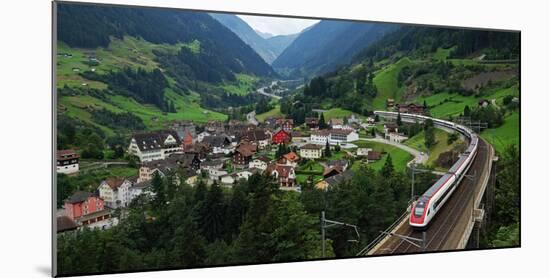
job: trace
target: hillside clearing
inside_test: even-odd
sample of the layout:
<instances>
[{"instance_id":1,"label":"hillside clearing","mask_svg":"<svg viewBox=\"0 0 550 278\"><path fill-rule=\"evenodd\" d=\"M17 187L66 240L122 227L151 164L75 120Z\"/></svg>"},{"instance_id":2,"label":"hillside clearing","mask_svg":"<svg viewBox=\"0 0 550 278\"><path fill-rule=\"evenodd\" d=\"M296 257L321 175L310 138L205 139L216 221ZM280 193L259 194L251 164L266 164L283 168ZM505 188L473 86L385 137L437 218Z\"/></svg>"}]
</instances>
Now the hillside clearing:
<instances>
[{"instance_id":1,"label":"hillside clearing","mask_svg":"<svg viewBox=\"0 0 550 278\"><path fill-rule=\"evenodd\" d=\"M504 123L500 127L493 129L486 129L481 133L481 137L489 142L495 149L497 153L503 153L506 148L510 145L515 145L519 146L520 138L520 118L518 112L514 112L504 118Z\"/></svg>"}]
</instances>

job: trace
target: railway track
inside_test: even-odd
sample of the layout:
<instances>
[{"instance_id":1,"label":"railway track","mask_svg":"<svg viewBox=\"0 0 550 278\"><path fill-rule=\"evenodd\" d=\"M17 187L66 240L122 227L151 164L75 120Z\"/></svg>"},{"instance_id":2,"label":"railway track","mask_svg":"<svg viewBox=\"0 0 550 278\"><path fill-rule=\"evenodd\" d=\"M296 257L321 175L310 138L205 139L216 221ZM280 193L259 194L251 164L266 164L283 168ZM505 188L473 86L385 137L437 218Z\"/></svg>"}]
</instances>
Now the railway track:
<instances>
[{"instance_id":1,"label":"railway track","mask_svg":"<svg viewBox=\"0 0 550 278\"><path fill-rule=\"evenodd\" d=\"M479 143L478 153L475 159L467 173L468 176L476 175L475 179L473 180L466 177L462 179L458 187L442 209L438 213L426 230L426 251L435 251L446 250L444 246L457 222L468 207L472 207L476 192L476 186L482 172L487 169L484 169L487 164L488 154L488 145L484 140L480 140ZM398 237L392 236L371 254L375 255L415 253L424 252L422 249ZM394 232L397 234L417 238L422 238L422 232L412 229L406 222Z\"/></svg>"}]
</instances>

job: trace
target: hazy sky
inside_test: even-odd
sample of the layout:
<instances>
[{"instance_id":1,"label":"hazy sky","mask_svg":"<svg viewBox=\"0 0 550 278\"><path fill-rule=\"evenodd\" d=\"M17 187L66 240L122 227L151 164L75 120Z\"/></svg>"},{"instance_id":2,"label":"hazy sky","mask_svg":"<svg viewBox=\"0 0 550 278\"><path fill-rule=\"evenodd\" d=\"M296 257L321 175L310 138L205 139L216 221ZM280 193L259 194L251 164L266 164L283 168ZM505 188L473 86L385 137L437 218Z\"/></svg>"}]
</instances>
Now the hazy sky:
<instances>
[{"instance_id":1,"label":"hazy sky","mask_svg":"<svg viewBox=\"0 0 550 278\"><path fill-rule=\"evenodd\" d=\"M318 22L320 20L298 19L293 18L271 17L261 16L241 15L237 15L242 19L250 25L254 29L259 31L264 32L270 33L274 35L284 35L297 33L310 26Z\"/></svg>"}]
</instances>

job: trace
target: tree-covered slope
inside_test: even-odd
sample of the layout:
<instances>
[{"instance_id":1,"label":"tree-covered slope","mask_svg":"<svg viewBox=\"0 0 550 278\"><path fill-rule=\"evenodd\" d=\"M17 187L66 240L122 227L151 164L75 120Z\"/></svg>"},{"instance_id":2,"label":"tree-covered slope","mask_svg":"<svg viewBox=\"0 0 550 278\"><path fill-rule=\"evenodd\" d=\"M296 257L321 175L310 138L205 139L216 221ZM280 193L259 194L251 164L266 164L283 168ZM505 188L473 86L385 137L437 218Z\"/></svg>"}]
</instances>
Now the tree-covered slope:
<instances>
[{"instance_id":1,"label":"tree-covered slope","mask_svg":"<svg viewBox=\"0 0 550 278\"><path fill-rule=\"evenodd\" d=\"M158 44L163 43L173 44L200 41L203 55L202 60L211 66L221 67L219 71L230 71L234 73L249 73L261 76L274 75L273 71L269 65L263 61L259 55L231 31L205 13L163 9L90 5L62 3L58 5L58 20L57 25L58 39L71 47L87 48L108 47L111 36L120 39L125 35L142 38L147 41Z\"/></svg>"},{"instance_id":2,"label":"tree-covered slope","mask_svg":"<svg viewBox=\"0 0 550 278\"><path fill-rule=\"evenodd\" d=\"M329 72L339 66L348 64L353 56L363 49L379 39L388 32L395 29L395 25L389 24L366 23L343 21L323 20L307 30L303 31L283 52L272 64L275 69L291 76L310 76Z\"/></svg>"}]
</instances>

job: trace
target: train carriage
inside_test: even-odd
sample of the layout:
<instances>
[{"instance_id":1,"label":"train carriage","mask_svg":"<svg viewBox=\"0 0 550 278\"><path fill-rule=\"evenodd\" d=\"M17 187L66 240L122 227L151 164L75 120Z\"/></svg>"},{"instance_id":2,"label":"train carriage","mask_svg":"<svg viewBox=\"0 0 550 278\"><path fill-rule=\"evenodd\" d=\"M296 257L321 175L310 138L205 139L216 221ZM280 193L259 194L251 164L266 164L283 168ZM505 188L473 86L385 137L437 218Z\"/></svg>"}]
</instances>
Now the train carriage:
<instances>
[{"instance_id":1,"label":"train carriage","mask_svg":"<svg viewBox=\"0 0 550 278\"><path fill-rule=\"evenodd\" d=\"M422 122L431 118L435 125L444 127L455 130L465 136L469 140L469 144L466 150L447 172L426 191L418 199L413 205L409 219L409 225L415 228L426 228L430 222L451 196L458 186L473 162L477 153L479 138L472 130L464 126L448 121L436 119L421 115L407 114L401 114L402 121L417 121ZM375 111L374 113L381 116L391 118L396 118L398 113L394 112L380 111Z\"/></svg>"}]
</instances>

